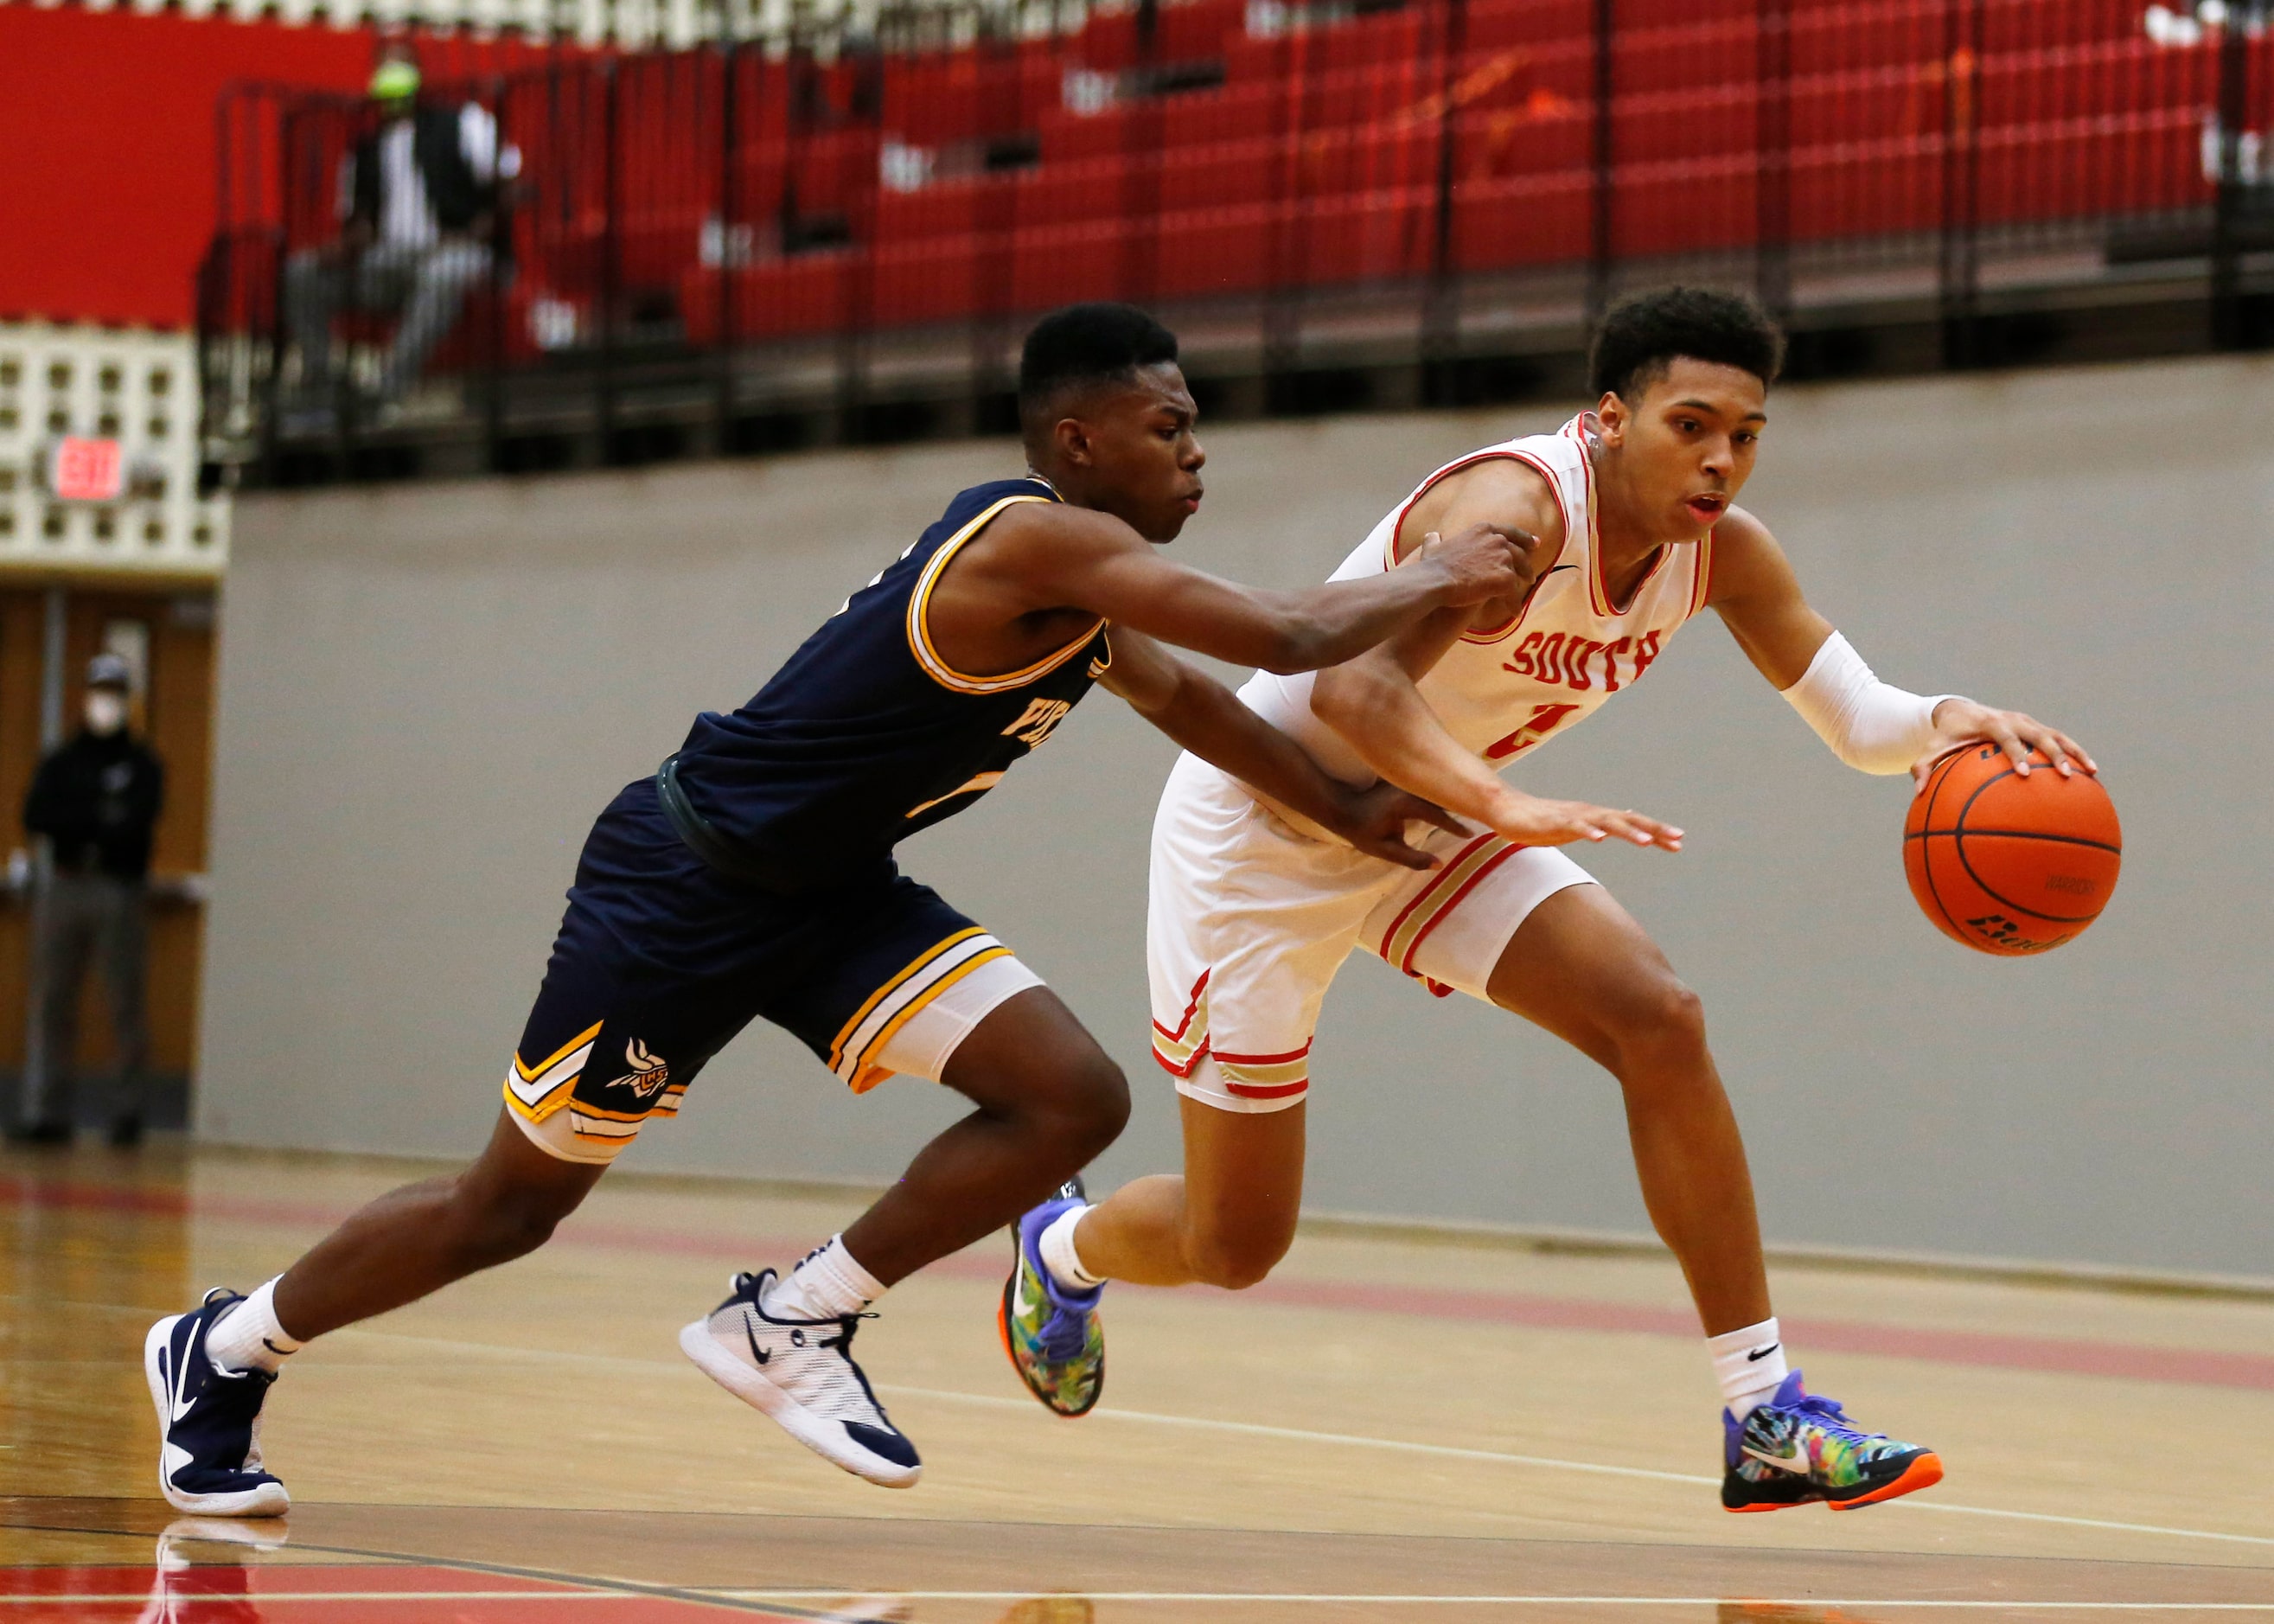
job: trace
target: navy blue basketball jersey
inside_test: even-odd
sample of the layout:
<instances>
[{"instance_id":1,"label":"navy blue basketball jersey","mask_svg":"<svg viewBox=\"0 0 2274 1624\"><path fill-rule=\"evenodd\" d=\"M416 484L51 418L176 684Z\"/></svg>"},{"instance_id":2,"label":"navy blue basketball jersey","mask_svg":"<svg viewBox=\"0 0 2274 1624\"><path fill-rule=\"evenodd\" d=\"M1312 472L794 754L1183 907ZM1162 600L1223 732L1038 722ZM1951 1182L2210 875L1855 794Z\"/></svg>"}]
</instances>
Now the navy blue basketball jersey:
<instances>
[{"instance_id":1,"label":"navy blue basketball jersey","mask_svg":"<svg viewBox=\"0 0 2274 1624\"><path fill-rule=\"evenodd\" d=\"M677 758L676 776L694 810L762 868L813 884L876 864L902 838L970 806L1056 729L1111 661L1103 620L1023 670L982 677L956 671L933 646L925 617L931 590L956 553L1009 506L1061 500L1046 480L1032 476L986 483L960 492L916 542L816 631L749 702L731 714L701 714Z\"/></svg>"}]
</instances>

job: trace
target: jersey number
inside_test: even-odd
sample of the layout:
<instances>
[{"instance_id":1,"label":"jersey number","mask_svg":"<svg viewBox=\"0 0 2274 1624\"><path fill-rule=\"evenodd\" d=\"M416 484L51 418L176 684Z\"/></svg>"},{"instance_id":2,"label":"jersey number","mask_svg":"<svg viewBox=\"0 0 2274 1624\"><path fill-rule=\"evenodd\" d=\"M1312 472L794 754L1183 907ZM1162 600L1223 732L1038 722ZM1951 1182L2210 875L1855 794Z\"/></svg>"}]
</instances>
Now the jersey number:
<instances>
[{"instance_id":1,"label":"jersey number","mask_svg":"<svg viewBox=\"0 0 2274 1624\"><path fill-rule=\"evenodd\" d=\"M1536 705L1532 717L1517 729L1487 747L1484 752L1486 759L1496 762L1507 759L1539 744L1565 719L1582 708L1577 704L1557 703Z\"/></svg>"},{"instance_id":2,"label":"jersey number","mask_svg":"<svg viewBox=\"0 0 2274 1624\"><path fill-rule=\"evenodd\" d=\"M1001 731L1003 736L1015 737L1032 749L1040 747L1071 711L1071 701L1046 699L1031 699L1024 713Z\"/></svg>"}]
</instances>

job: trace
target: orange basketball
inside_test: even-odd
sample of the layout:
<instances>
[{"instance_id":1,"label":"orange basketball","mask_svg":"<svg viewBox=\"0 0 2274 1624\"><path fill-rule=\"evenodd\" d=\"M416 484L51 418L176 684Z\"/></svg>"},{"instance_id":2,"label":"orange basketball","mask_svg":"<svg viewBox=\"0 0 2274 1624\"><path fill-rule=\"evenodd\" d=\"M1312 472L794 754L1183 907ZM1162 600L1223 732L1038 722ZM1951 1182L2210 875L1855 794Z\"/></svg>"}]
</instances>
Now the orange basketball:
<instances>
[{"instance_id":1,"label":"orange basketball","mask_svg":"<svg viewBox=\"0 0 2274 1624\"><path fill-rule=\"evenodd\" d=\"M2100 915L2118 880L2121 849L2120 826L2111 799L2097 778L2080 770L2065 779L2035 752L2025 779L1996 745L1977 744L1958 751L1937 764L1907 815L1903 851L1906 872L1913 895L1931 921L1951 938L1984 953L2012 956L2044 952L2076 937Z\"/></svg>"}]
</instances>

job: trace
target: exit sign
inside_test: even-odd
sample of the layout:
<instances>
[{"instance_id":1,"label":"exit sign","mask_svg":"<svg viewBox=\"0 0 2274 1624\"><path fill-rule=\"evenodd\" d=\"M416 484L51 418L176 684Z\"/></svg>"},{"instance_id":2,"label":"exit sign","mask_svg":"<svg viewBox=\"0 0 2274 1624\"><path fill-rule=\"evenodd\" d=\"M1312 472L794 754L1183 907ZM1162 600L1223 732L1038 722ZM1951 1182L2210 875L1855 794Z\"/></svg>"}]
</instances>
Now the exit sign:
<instances>
[{"instance_id":1,"label":"exit sign","mask_svg":"<svg viewBox=\"0 0 2274 1624\"><path fill-rule=\"evenodd\" d=\"M72 502L104 502L117 500L124 487L124 458L121 443L115 439L68 436L55 442L47 472L49 489L56 499Z\"/></svg>"}]
</instances>

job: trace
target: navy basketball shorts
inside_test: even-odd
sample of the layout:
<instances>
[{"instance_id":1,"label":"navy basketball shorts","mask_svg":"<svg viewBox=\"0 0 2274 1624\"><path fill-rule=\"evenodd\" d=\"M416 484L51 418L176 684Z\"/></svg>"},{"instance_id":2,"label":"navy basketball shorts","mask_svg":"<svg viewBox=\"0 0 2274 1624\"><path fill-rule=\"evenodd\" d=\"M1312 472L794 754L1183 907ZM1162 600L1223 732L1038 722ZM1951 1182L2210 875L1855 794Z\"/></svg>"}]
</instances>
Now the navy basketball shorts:
<instances>
[{"instance_id":1,"label":"navy basketball shorts","mask_svg":"<svg viewBox=\"0 0 2274 1624\"><path fill-rule=\"evenodd\" d=\"M881 861L875 874L817 893L790 897L760 891L712 872L686 847L665 816L651 778L630 784L599 817L586 842L543 983L503 1084L510 1116L538 1147L564 1160L606 1164L621 1152L651 1118L671 1116L703 1065L756 1017L794 1034L857 1093L898 1073L936 1080L960 1040L1003 1001L1041 982L1004 945L933 892Z\"/></svg>"}]
</instances>

